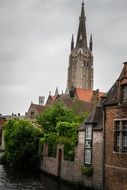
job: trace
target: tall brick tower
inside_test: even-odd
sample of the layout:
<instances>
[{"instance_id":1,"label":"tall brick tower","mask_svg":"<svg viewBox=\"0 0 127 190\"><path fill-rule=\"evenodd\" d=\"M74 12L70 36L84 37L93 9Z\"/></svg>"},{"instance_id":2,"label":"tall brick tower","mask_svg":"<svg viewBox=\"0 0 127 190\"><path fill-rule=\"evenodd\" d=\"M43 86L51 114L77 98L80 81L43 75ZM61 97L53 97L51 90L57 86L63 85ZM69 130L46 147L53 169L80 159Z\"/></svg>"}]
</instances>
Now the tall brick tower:
<instances>
[{"instance_id":1,"label":"tall brick tower","mask_svg":"<svg viewBox=\"0 0 127 190\"><path fill-rule=\"evenodd\" d=\"M86 24L86 20L84 8L84 2L82 2L81 15L79 19L79 26L78 30L76 46L74 46L74 37L72 34L71 48L71 52L69 58L68 76L67 79L67 88L68 90L73 86L77 88L79 88L93 90L93 61L92 48L93 44L92 39L92 34L90 37L89 48L87 45L87 41Z\"/></svg>"}]
</instances>

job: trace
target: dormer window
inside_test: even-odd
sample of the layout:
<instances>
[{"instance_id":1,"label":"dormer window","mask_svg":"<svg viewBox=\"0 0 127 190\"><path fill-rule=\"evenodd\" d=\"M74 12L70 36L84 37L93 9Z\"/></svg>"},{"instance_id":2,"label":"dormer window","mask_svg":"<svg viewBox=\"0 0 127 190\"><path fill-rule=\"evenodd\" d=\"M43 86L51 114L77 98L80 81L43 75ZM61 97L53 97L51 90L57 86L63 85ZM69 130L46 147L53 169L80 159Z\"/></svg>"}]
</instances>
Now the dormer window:
<instances>
[{"instance_id":1,"label":"dormer window","mask_svg":"<svg viewBox=\"0 0 127 190\"><path fill-rule=\"evenodd\" d=\"M123 95L122 93L123 97L123 102L127 102L127 85L125 85L121 88L123 89Z\"/></svg>"}]
</instances>

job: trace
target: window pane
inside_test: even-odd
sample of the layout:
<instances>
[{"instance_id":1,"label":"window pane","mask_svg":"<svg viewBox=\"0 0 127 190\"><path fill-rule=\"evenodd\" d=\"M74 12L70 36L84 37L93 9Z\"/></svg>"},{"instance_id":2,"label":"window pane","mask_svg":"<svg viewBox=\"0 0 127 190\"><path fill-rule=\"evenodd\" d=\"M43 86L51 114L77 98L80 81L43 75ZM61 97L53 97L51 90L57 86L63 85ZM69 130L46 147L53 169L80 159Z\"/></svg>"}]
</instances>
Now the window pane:
<instances>
[{"instance_id":1,"label":"window pane","mask_svg":"<svg viewBox=\"0 0 127 190\"><path fill-rule=\"evenodd\" d=\"M87 140L86 139L85 148L91 148L92 142L91 140Z\"/></svg>"},{"instance_id":2,"label":"window pane","mask_svg":"<svg viewBox=\"0 0 127 190\"><path fill-rule=\"evenodd\" d=\"M85 164L91 164L91 149L85 149Z\"/></svg>"},{"instance_id":3,"label":"window pane","mask_svg":"<svg viewBox=\"0 0 127 190\"><path fill-rule=\"evenodd\" d=\"M123 151L127 151L127 132L126 132L124 133L123 134Z\"/></svg>"},{"instance_id":4,"label":"window pane","mask_svg":"<svg viewBox=\"0 0 127 190\"><path fill-rule=\"evenodd\" d=\"M120 121L115 121L115 130L120 130Z\"/></svg>"},{"instance_id":5,"label":"window pane","mask_svg":"<svg viewBox=\"0 0 127 190\"><path fill-rule=\"evenodd\" d=\"M122 124L122 128L123 130L127 130L127 121L123 121Z\"/></svg>"},{"instance_id":6,"label":"window pane","mask_svg":"<svg viewBox=\"0 0 127 190\"><path fill-rule=\"evenodd\" d=\"M120 133L118 131L116 138L116 142L117 150L121 149L120 148Z\"/></svg>"},{"instance_id":7,"label":"window pane","mask_svg":"<svg viewBox=\"0 0 127 190\"><path fill-rule=\"evenodd\" d=\"M92 137L92 126L90 125L91 126L87 125L86 128L86 139L91 139Z\"/></svg>"},{"instance_id":8,"label":"window pane","mask_svg":"<svg viewBox=\"0 0 127 190\"><path fill-rule=\"evenodd\" d=\"M126 84L123 88L123 97L124 99L123 98L124 102L127 102L127 86Z\"/></svg>"}]
</instances>

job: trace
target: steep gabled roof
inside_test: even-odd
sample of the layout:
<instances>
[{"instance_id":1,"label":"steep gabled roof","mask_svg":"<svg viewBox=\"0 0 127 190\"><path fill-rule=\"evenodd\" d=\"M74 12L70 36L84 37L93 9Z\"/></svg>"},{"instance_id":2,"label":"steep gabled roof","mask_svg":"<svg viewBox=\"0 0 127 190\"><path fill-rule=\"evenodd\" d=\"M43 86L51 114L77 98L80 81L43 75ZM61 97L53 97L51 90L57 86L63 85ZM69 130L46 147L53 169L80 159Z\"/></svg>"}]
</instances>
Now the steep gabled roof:
<instances>
[{"instance_id":1,"label":"steep gabled roof","mask_svg":"<svg viewBox=\"0 0 127 190\"><path fill-rule=\"evenodd\" d=\"M93 106L93 103L89 102L83 101L77 98L73 98L67 95L63 94L62 95L52 96L50 94L50 98L49 96L48 99L45 105L48 106L49 106L59 101L61 102L68 107L73 108L73 109L75 112L75 113L79 114L85 112L87 112L91 110Z\"/></svg>"},{"instance_id":2,"label":"steep gabled roof","mask_svg":"<svg viewBox=\"0 0 127 190\"><path fill-rule=\"evenodd\" d=\"M91 124L93 125L93 129L100 129L98 130L102 129L103 123L102 125L103 119L103 112L101 104L101 102L98 103L98 104L90 113L81 126L78 130L80 131L84 131L86 126L87 125Z\"/></svg>"},{"instance_id":3,"label":"steep gabled roof","mask_svg":"<svg viewBox=\"0 0 127 190\"><path fill-rule=\"evenodd\" d=\"M111 87L106 96L104 101L103 102L104 107L106 105L111 105L119 103L118 102L118 81L116 81L112 87Z\"/></svg>"},{"instance_id":4,"label":"steep gabled roof","mask_svg":"<svg viewBox=\"0 0 127 190\"><path fill-rule=\"evenodd\" d=\"M118 105L116 104L121 103L121 99L123 95L121 92L122 92L122 86L127 85L127 62L122 63L124 64L124 66L121 72L119 77L110 89L107 94L103 103L104 106L111 105Z\"/></svg>"},{"instance_id":5,"label":"steep gabled roof","mask_svg":"<svg viewBox=\"0 0 127 190\"><path fill-rule=\"evenodd\" d=\"M72 98L68 96L62 96L60 97L62 102L68 107L74 108L72 109L76 112L75 113L79 114L83 112L87 112L91 110L93 106L93 103L87 102L73 98Z\"/></svg>"},{"instance_id":6,"label":"steep gabled roof","mask_svg":"<svg viewBox=\"0 0 127 190\"><path fill-rule=\"evenodd\" d=\"M52 105L55 101L58 95L54 95L53 97L53 95L49 95L45 104L46 105Z\"/></svg>"},{"instance_id":7,"label":"steep gabled roof","mask_svg":"<svg viewBox=\"0 0 127 190\"><path fill-rule=\"evenodd\" d=\"M36 113L41 113L45 108L45 106L44 105L34 104L32 102L28 111L31 110L36 110L38 112Z\"/></svg>"}]
</instances>

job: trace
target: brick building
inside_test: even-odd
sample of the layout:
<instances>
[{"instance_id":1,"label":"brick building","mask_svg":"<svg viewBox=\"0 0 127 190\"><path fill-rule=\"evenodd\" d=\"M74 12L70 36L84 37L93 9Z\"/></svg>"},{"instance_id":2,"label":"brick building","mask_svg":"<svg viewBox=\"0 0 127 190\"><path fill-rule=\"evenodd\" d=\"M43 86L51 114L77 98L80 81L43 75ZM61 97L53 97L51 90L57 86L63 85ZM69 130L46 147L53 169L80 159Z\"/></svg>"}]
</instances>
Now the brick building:
<instances>
[{"instance_id":1,"label":"brick building","mask_svg":"<svg viewBox=\"0 0 127 190\"><path fill-rule=\"evenodd\" d=\"M86 168L87 169L92 168L93 170L93 172L91 176L89 177L82 175L82 183L84 186L100 190L102 186L102 180L103 174L102 176L103 164L103 158L102 154L103 146L103 116L102 105L101 100L96 107L92 110L86 119L81 127L79 128L78 133L78 144L77 148L78 154L77 154L75 159L77 163L76 163L78 174L79 170L81 167L81 160L82 162L82 166Z\"/></svg>"},{"instance_id":2,"label":"brick building","mask_svg":"<svg viewBox=\"0 0 127 190\"><path fill-rule=\"evenodd\" d=\"M112 87L109 91L106 98L104 102L104 180L105 190L126 190L127 188L127 61L126 63L125 61L124 66L119 78Z\"/></svg>"},{"instance_id":3,"label":"brick building","mask_svg":"<svg viewBox=\"0 0 127 190\"><path fill-rule=\"evenodd\" d=\"M31 103L29 108L26 114L25 113L25 118L32 120L36 120L36 118L39 114L43 112L46 107L47 106L37 104Z\"/></svg>"},{"instance_id":4,"label":"brick building","mask_svg":"<svg viewBox=\"0 0 127 190\"><path fill-rule=\"evenodd\" d=\"M101 103L99 103L91 112L87 118L81 126L78 131L78 142L76 147L75 148L75 154L74 161L69 161L64 159L64 146L62 145L58 145L57 148L56 155L54 156L49 156L48 151L48 146L46 143L43 147L43 157L42 162L41 169L46 172L59 177L62 179L72 182L76 184L80 184L86 187L92 188L93 189L100 190L102 187L102 179L103 159L102 155L103 147L103 120L102 113L103 115ZM87 169L92 169L92 172L93 171L89 177L81 172L83 167Z\"/></svg>"}]
</instances>

